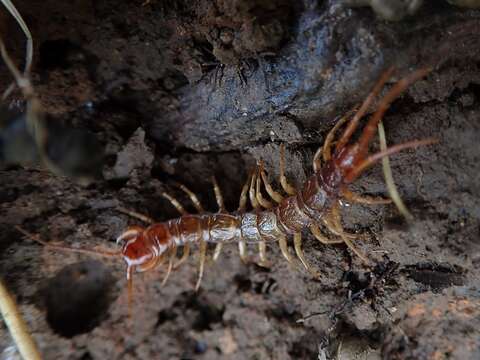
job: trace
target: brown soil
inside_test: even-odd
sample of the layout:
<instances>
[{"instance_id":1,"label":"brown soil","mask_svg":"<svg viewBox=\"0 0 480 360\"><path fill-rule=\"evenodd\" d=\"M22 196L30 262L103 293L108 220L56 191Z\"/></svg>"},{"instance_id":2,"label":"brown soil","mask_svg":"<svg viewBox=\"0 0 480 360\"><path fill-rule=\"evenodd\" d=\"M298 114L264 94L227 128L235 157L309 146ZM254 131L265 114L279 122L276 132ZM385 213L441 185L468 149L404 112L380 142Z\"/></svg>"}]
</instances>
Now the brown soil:
<instances>
[{"instance_id":1,"label":"brown soil","mask_svg":"<svg viewBox=\"0 0 480 360\"><path fill-rule=\"evenodd\" d=\"M339 358L480 359L480 145L480 11L457 8L446 3L423 6L417 13L398 22L385 22L368 8L348 8L335 1L313 1L251 0L142 1L19 1L14 2L30 25L36 46L33 80L40 99L53 120L94 132L106 149L104 179L86 187L39 169L2 166L0 180L0 272L19 304L45 359L322 359ZM439 138L439 144L399 154L391 159L395 181L415 220L408 225L393 206L349 206L342 209L346 228L367 235L357 244L377 265L369 270L343 246L325 246L306 234L304 247L308 260L324 275L320 281L293 269L284 261L276 244L270 247L271 270L241 263L235 247L228 247L217 263L209 262L200 292L193 292L196 276L195 257L175 272L162 288L162 270L135 275L134 317L129 320L126 293L125 267L122 261L47 250L24 238L13 228L18 224L45 238L90 248L94 246L115 247L114 239L127 225L139 222L115 211L117 205L136 210L162 221L178 215L158 194L177 180L192 188L210 211L216 210L209 175L216 174L230 210L235 208L247 170L258 159L264 160L273 180L278 174L279 143L287 143L288 175L298 187L310 172L312 156L337 118L364 98L382 70L394 63L402 75L418 67L434 64L436 70L410 88L391 108L384 121L390 144L433 136ZM354 184L357 191L373 194L386 194L381 167L377 165ZM2 28L8 29L8 46L16 58L21 59L24 41L13 20L1 16ZM2 324L0 331L0 358L7 359L14 345ZM2 80L9 77L2 67Z\"/></svg>"}]
</instances>

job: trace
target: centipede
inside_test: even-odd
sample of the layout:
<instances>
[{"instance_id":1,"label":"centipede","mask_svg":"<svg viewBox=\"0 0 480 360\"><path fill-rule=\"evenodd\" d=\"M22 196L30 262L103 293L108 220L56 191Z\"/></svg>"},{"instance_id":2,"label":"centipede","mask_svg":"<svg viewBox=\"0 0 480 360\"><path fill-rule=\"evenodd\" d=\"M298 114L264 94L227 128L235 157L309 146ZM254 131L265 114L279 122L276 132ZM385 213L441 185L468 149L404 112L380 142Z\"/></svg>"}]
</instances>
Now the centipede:
<instances>
[{"instance_id":1,"label":"centipede","mask_svg":"<svg viewBox=\"0 0 480 360\"><path fill-rule=\"evenodd\" d=\"M390 199L357 194L349 189L349 185L359 178L365 171L383 158L405 150L433 144L438 140L431 138L414 140L394 145L375 153L369 153L369 146L377 131L377 127L392 102L402 94L409 86L429 73L432 69L426 67L412 72L395 83L386 91L354 142L352 137L375 100L392 76L396 68L391 67L383 72L361 105L341 118L328 133L323 144L313 156L313 172L298 190L290 184L285 174L285 147L280 145L279 183L283 191L275 190L261 162L251 171L241 191L238 209L232 212L226 210L221 190L216 180L212 179L218 212L206 212L197 196L184 185L179 185L180 189L188 195L198 213L188 213L178 200L167 192L161 193L180 213L179 217L162 222L157 222L145 215L122 208L118 210L147 223L147 226L130 226L117 237L118 250L114 251L103 249L84 249L52 244L18 226L17 229L34 240L52 249L67 250L112 257L123 258L126 264L126 279L131 290L133 272L144 272L166 265L165 283L172 272L189 258L192 246L198 247L198 279L194 289L199 290L202 281L209 244L213 248L213 261L218 259L225 245L236 243L241 260L249 261L247 247L252 245L258 247L258 265L268 267L267 246L277 242L281 253L287 262L303 268L314 277L321 277L320 272L312 267L305 257L302 246L302 231L308 230L323 245L344 244L368 266L371 261L353 244L357 235L344 231L340 210L342 201L366 204L388 204ZM289 243L293 239L294 256L290 251ZM179 248L183 248L182 254L176 254Z\"/></svg>"}]
</instances>

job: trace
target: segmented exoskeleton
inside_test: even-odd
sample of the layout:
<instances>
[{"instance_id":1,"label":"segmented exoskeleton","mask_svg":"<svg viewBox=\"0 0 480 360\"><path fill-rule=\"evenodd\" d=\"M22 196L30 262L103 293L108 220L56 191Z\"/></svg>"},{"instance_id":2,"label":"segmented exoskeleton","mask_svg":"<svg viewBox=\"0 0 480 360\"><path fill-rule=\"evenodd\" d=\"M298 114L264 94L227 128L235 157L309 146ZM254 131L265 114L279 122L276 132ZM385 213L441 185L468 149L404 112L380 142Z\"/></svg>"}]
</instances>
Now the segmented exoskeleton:
<instances>
[{"instance_id":1,"label":"segmented exoskeleton","mask_svg":"<svg viewBox=\"0 0 480 360\"><path fill-rule=\"evenodd\" d=\"M280 183L287 196L282 195L273 189L261 163L251 173L242 190L238 210L227 213L218 183L213 179L214 189L219 209L217 213L205 212L196 196L184 186L179 186L188 195L200 214L188 214L177 200L167 193L161 194L174 205L181 214L178 218L158 223L143 215L124 209L120 210L151 224L147 227L134 226L129 228L118 237L117 242L122 246L119 252L81 250L111 256L122 255L127 264L127 276L131 287L132 271L147 271L168 260L166 279L174 268L187 259L191 245L198 245L200 253L199 274L196 286L198 290L202 279L208 243L217 244L212 258L217 259L224 244L237 242L241 259L247 260L246 244L258 244L259 264L267 267L266 244L270 242L278 242L283 255L289 263L295 261L287 248L287 238L293 237L295 253L305 268L315 276L319 275L307 262L303 253L301 231L307 228L323 244L344 243L367 264L367 258L355 248L352 241L355 236L344 231L340 222L339 204L341 199L368 204L389 203L386 199L359 196L348 189L348 185L358 178L364 170L384 157L405 149L433 143L434 139L416 140L394 146L369 156L368 147L384 114L391 102L401 94L408 86L428 73L429 69L420 69L397 82L384 96L355 143L349 145L349 140L371 104L393 72L393 67L385 71L361 106L357 111L342 118L327 135L324 145L315 154L313 164L314 172L298 191L288 183L285 174L284 147L281 147L280 166ZM322 234L318 225L323 225L336 236L333 240ZM345 129L334 146L333 140L337 131L345 124ZM182 258L175 263L178 247L184 247ZM266 199L261 192L262 185L272 200ZM249 199L254 211L245 211Z\"/></svg>"}]
</instances>

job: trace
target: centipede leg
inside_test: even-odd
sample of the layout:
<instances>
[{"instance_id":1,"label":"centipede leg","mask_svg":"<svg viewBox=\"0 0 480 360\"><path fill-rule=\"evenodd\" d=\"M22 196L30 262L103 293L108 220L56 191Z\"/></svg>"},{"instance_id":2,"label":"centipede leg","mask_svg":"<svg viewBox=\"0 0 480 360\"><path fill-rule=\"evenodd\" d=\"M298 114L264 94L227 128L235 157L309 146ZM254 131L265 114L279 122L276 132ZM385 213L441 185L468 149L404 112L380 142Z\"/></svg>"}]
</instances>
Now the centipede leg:
<instances>
[{"instance_id":1,"label":"centipede leg","mask_svg":"<svg viewBox=\"0 0 480 360\"><path fill-rule=\"evenodd\" d=\"M349 238L353 240L357 238L358 237L357 235L348 233L338 228L333 218L333 214L328 214L322 219L324 224L328 229L332 233L337 236L344 236Z\"/></svg>"},{"instance_id":2,"label":"centipede leg","mask_svg":"<svg viewBox=\"0 0 480 360\"><path fill-rule=\"evenodd\" d=\"M247 179L242 189L239 202L238 212L243 212L245 211L248 198L248 193L250 182L250 180L251 174ZM244 240L240 239L238 242L239 254L240 257L243 262L246 263L248 262L247 252L246 248L246 244Z\"/></svg>"},{"instance_id":3,"label":"centipede leg","mask_svg":"<svg viewBox=\"0 0 480 360\"><path fill-rule=\"evenodd\" d=\"M248 198L247 196L250 182L250 176L249 176L246 181L242 189L239 201L239 206L237 211L239 212L243 212L245 211Z\"/></svg>"},{"instance_id":4,"label":"centipede leg","mask_svg":"<svg viewBox=\"0 0 480 360\"><path fill-rule=\"evenodd\" d=\"M269 209L273 207L273 205L271 202L264 198L261 192L261 186L262 180L261 175L259 177L257 174L256 183L256 197L258 204L264 208ZM259 167L259 174L261 174L262 168L262 164L260 162Z\"/></svg>"},{"instance_id":5,"label":"centipede leg","mask_svg":"<svg viewBox=\"0 0 480 360\"><path fill-rule=\"evenodd\" d=\"M254 210L259 209L263 205L270 206L268 207L274 206L270 202L266 202L264 198L259 194L260 190L260 183L259 166L252 174L252 177L250 185L249 194L250 201ZM257 264L262 267L271 267L266 257L266 245L265 241L261 240L258 243L258 247L260 259Z\"/></svg>"},{"instance_id":6,"label":"centipede leg","mask_svg":"<svg viewBox=\"0 0 480 360\"><path fill-rule=\"evenodd\" d=\"M199 268L198 279L195 287L195 291L198 291L200 287L202 279L203 279L204 267L206 258L207 244L205 241L201 241L200 243L199 256Z\"/></svg>"},{"instance_id":7,"label":"centipede leg","mask_svg":"<svg viewBox=\"0 0 480 360\"><path fill-rule=\"evenodd\" d=\"M338 244L343 243L345 242L341 239L330 239L325 236L321 231L317 225L311 225L310 227L310 231L319 242L325 245Z\"/></svg>"},{"instance_id":8,"label":"centipede leg","mask_svg":"<svg viewBox=\"0 0 480 360\"><path fill-rule=\"evenodd\" d=\"M265 186L265 188L270 197L277 203L279 203L283 200L283 196L278 192L273 189L266 175L265 171L261 167L260 174L260 175L262 179Z\"/></svg>"},{"instance_id":9,"label":"centipede leg","mask_svg":"<svg viewBox=\"0 0 480 360\"><path fill-rule=\"evenodd\" d=\"M116 209L117 211L125 214L134 218L136 218L144 222L151 224L153 224L155 221L151 218L143 214L133 211L127 209L123 207L116 207Z\"/></svg>"},{"instance_id":10,"label":"centipede leg","mask_svg":"<svg viewBox=\"0 0 480 360\"><path fill-rule=\"evenodd\" d=\"M217 243L215 247L213 257L212 256L213 261L217 261L220 255L223 248L223 243Z\"/></svg>"},{"instance_id":11,"label":"centipede leg","mask_svg":"<svg viewBox=\"0 0 480 360\"><path fill-rule=\"evenodd\" d=\"M316 173L321 170L321 158L323 151L323 146L320 146L314 155L313 162L313 169L315 173Z\"/></svg>"},{"instance_id":12,"label":"centipede leg","mask_svg":"<svg viewBox=\"0 0 480 360\"><path fill-rule=\"evenodd\" d=\"M322 153L323 161L326 162L330 160L331 158L331 150L333 143L334 138L336 133L340 127L344 125L350 118L355 111L355 109L354 109L346 113L339 121L336 122L336 123L332 129L331 129L327 135L322 148Z\"/></svg>"},{"instance_id":13,"label":"centipede leg","mask_svg":"<svg viewBox=\"0 0 480 360\"><path fill-rule=\"evenodd\" d=\"M279 245L281 252L284 257L289 263L293 264L293 258L289 252L287 242L287 238L284 236L280 236L278 242L279 240Z\"/></svg>"},{"instance_id":14,"label":"centipede leg","mask_svg":"<svg viewBox=\"0 0 480 360\"><path fill-rule=\"evenodd\" d=\"M246 243L242 238L238 243L239 253L240 259L241 257L242 262L247 263L248 263L248 259L247 252Z\"/></svg>"},{"instance_id":15,"label":"centipede leg","mask_svg":"<svg viewBox=\"0 0 480 360\"><path fill-rule=\"evenodd\" d=\"M173 268L174 259L176 258L177 249L175 246L171 251L170 255L169 256L169 260L166 274L161 284L161 286L164 286L168 280L169 277Z\"/></svg>"},{"instance_id":16,"label":"centipede leg","mask_svg":"<svg viewBox=\"0 0 480 360\"><path fill-rule=\"evenodd\" d=\"M315 277L319 277L319 273L317 272L310 266L305 257L302 248L302 237L301 233L295 233L294 236L294 248L297 256L300 260L303 265L308 272Z\"/></svg>"},{"instance_id":17,"label":"centipede leg","mask_svg":"<svg viewBox=\"0 0 480 360\"><path fill-rule=\"evenodd\" d=\"M255 169L253 172L252 170L252 175L250 183L249 192L249 197L251 204L254 209L258 209L260 205L258 201L257 200L255 189L256 182L257 176L257 172Z\"/></svg>"},{"instance_id":18,"label":"centipede leg","mask_svg":"<svg viewBox=\"0 0 480 360\"><path fill-rule=\"evenodd\" d=\"M295 195L296 191L294 187L289 184L285 175L285 148L284 144L281 144L280 149L280 181L281 185L285 192L289 195Z\"/></svg>"},{"instance_id":19,"label":"centipede leg","mask_svg":"<svg viewBox=\"0 0 480 360\"><path fill-rule=\"evenodd\" d=\"M196 210L200 213L204 212L204 210L198 198L195 194L194 192L193 192L188 188L184 185L180 183L175 184L185 193L188 195L192 202Z\"/></svg>"},{"instance_id":20,"label":"centipede leg","mask_svg":"<svg viewBox=\"0 0 480 360\"><path fill-rule=\"evenodd\" d=\"M332 221L335 227L335 230L338 231L339 235L345 243L366 265L370 265L370 262L366 256L359 250L354 246L350 239L347 235L348 234L344 232L343 227L341 224L339 210L338 206L338 202L333 206L331 216L332 214ZM332 231L331 227L328 229Z\"/></svg>"},{"instance_id":21,"label":"centipede leg","mask_svg":"<svg viewBox=\"0 0 480 360\"><path fill-rule=\"evenodd\" d=\"M344 189L342 192L342 196L348 201L357 203L361 204L374 205L384 204L388 204L392 203L392 200L388 198L379 197L364 195L360 195L348 189Z\"/></svg>"},{"instance_id":22,"label":"centipede leg","mask_svg":"<svg viewBox=\"0 0 480 360\"><path fill-rule=\"evenodd\" d=\"M133 319L133 275L132 277L133 271L133 267L129 266L127 269L127 293L128 301L127 299L128 305L128 311L129 319Z\"/></svg>"},{"instance_id":23,"label":"centipede leg","mask_svg":"<svg viewBox=\"0 0 480 360\"><path fill-rule=\"evenodd\" d=\"M267 254L266 252L267 248L265 240L258 243L259 255L259 261L256 262L257 265L264 268L271 268L272 264L267 258Z\"/></svg>"},{"instance_id":24,"label":"centipede leg","mask_svg":"<svg viewBox=\"0 0 480 360\"><path fill-rule=\"evenodd\" d=\"M221 213L225 211L225 208L223 196L221 190L215 177L216 176L212 176L211 180L213 184L214 191L217 204L219 209L217 210Z\"/></svg>"},{"instance_id":25,"label":"centipede leg","mask_svg":"<svg viewBox=\"0 0 480 360\"><path fill-rule=\"evenodd\" d=\"M165 192L162 192L161 195L163 197L169 201L177 210L181 215L187 215L188 213L180 203L179 201L169 194Z\"/></svg>"},{"instance_id":26,"label":"centipede leg","mask_svg":"<svg viewBox=\"0 0 480 360\"><path fill-rule=\"evenodd\" d=\"M183 247L183 253L181 257L176 264L175 263L173 267L174 271L176 269L187 260L190 253L190 246L189 244L185 244Z\"/></svg>"}]
</instances>

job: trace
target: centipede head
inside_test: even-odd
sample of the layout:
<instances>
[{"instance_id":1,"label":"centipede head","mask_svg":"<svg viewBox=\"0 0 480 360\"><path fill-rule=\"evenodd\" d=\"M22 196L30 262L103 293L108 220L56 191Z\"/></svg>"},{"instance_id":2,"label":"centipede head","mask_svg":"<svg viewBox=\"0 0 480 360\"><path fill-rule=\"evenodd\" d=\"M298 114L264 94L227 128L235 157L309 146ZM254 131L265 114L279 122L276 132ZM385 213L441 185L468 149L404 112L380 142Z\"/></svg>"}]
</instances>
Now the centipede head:
<instances>
[{"instance_id":1,"label":"centipede head","mask_svg":"<svg viewBox=\"0 0 480 360\"><path fill-rule=\"evenodd\" d=\"M122 245L121 252L128 267L127 277L130 277L131 271L143 272L152 269L162 261L164 257L164 253L167 249L167 246L162 244L160 236L161 234L165 233L162 225L159 224L152 227L144 228L137 226L132 226L126 229L117 239L117 243Z\"/></svg>"}]
</instances>

